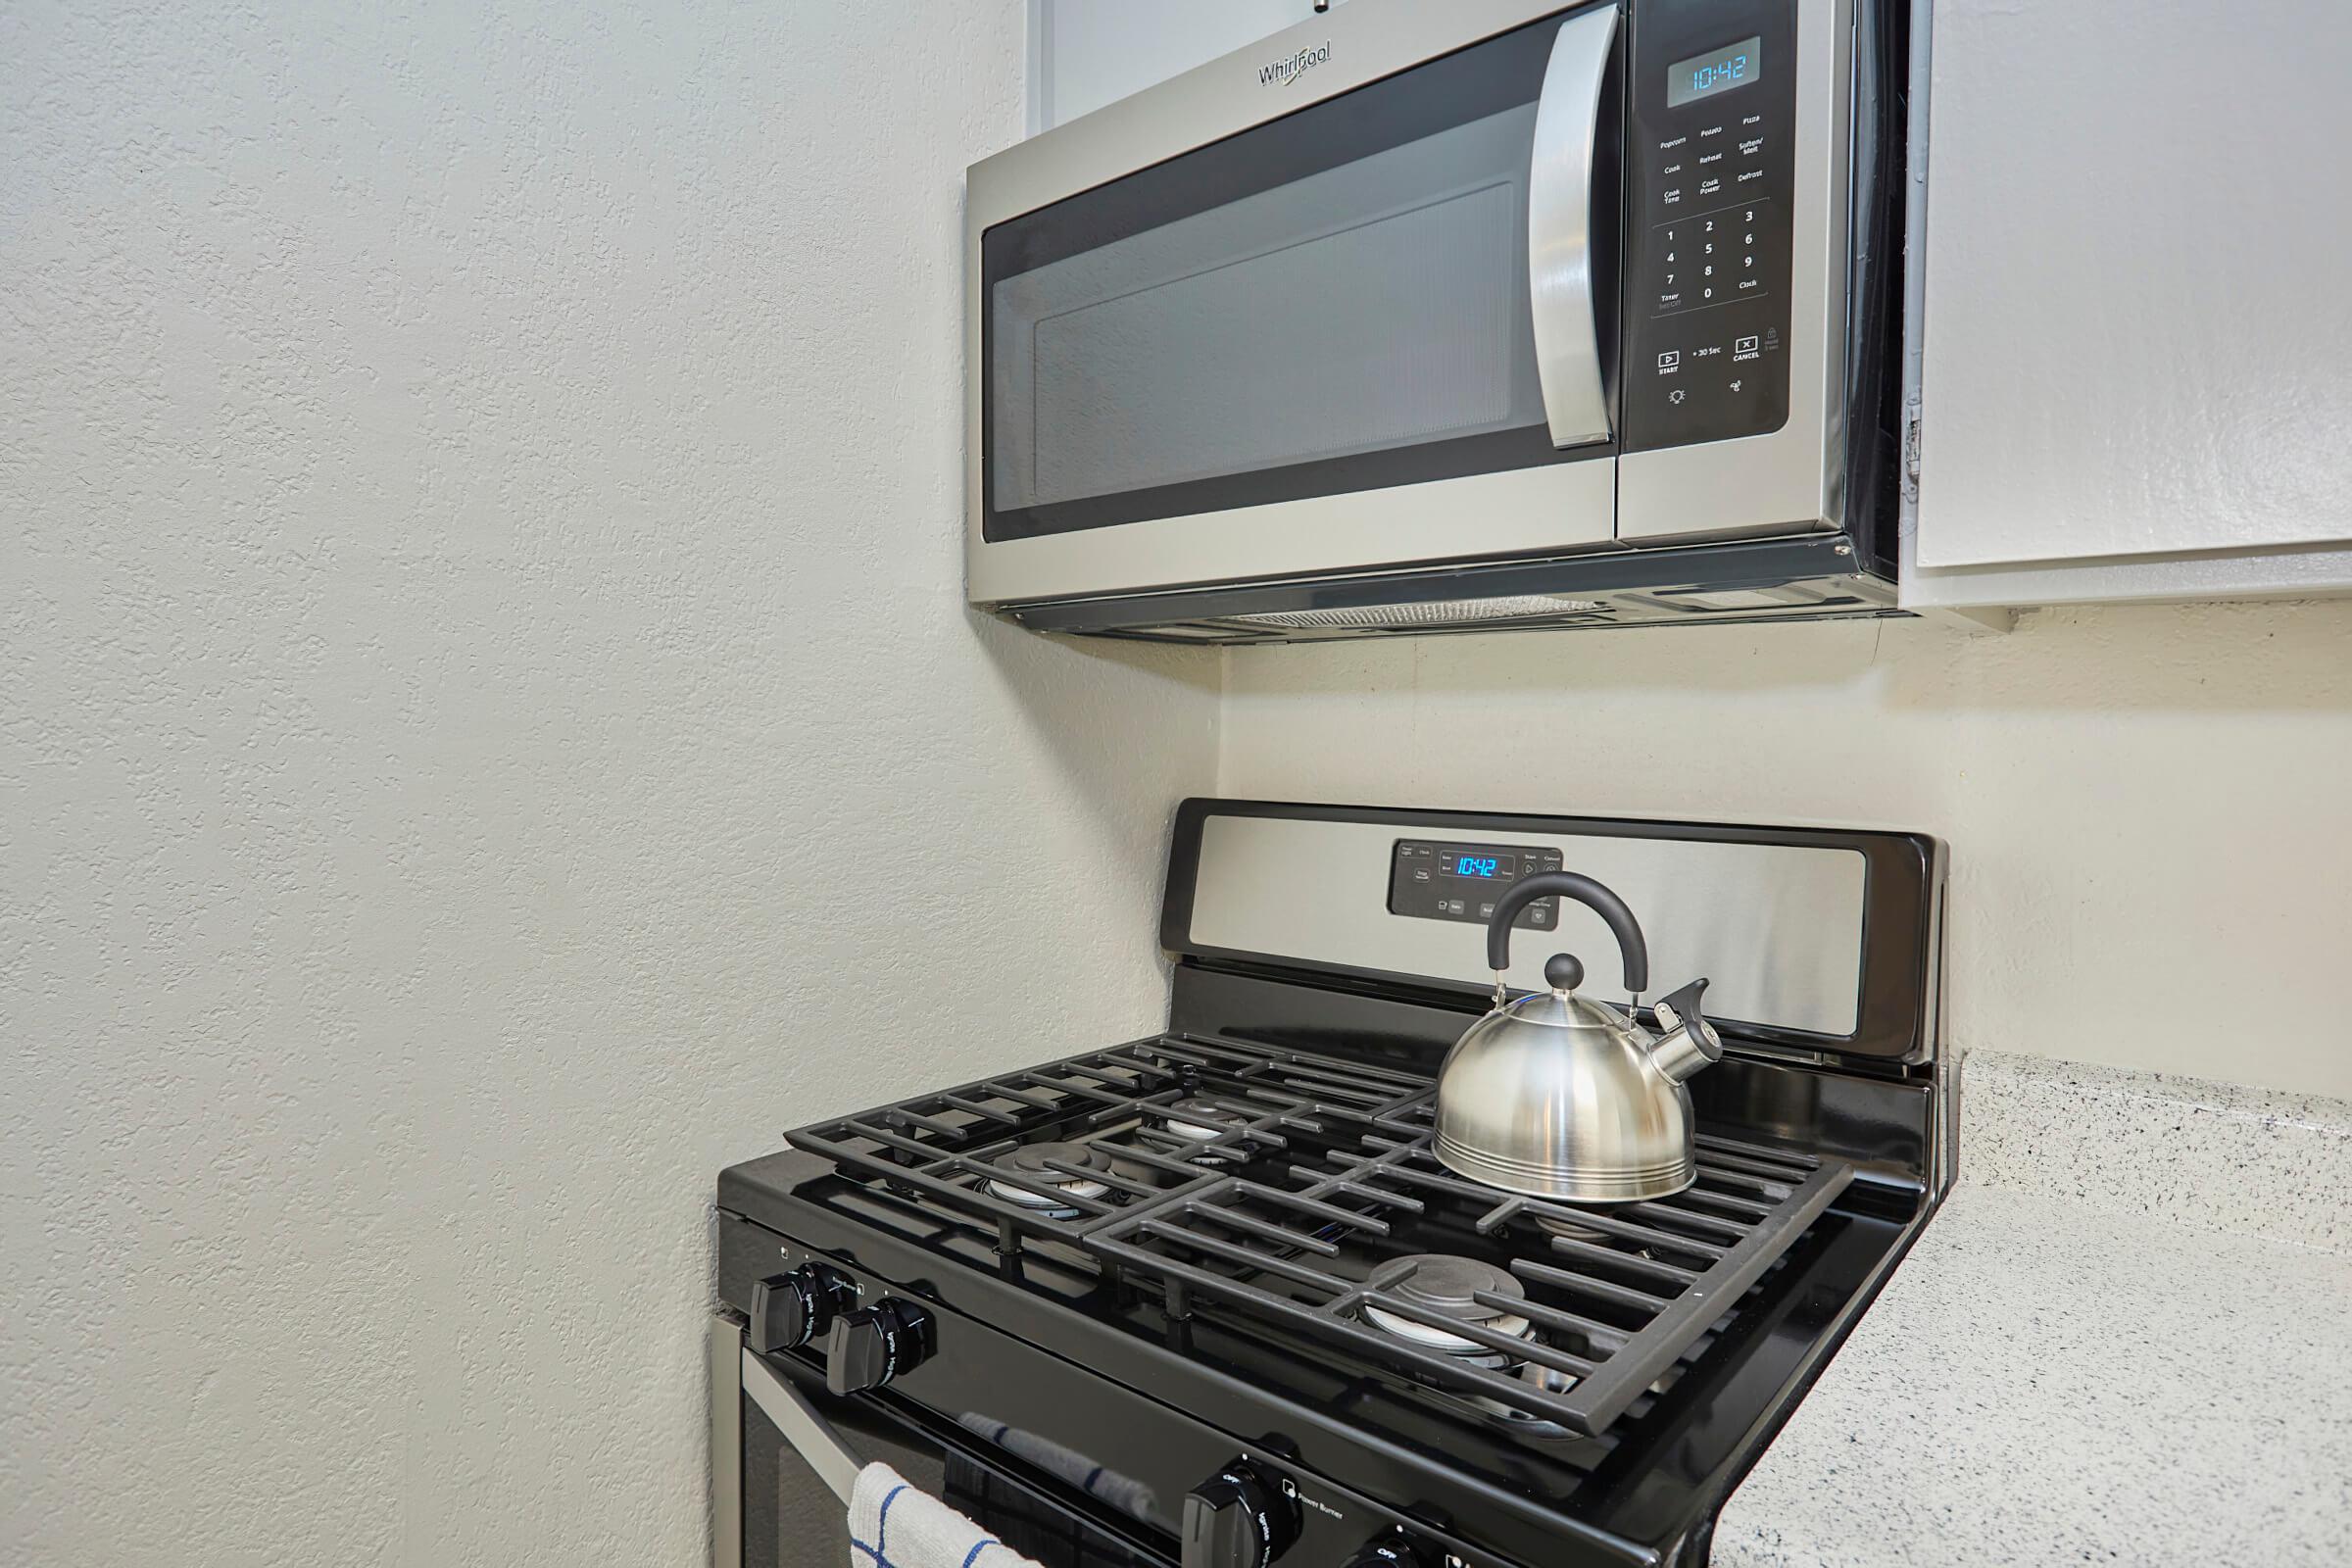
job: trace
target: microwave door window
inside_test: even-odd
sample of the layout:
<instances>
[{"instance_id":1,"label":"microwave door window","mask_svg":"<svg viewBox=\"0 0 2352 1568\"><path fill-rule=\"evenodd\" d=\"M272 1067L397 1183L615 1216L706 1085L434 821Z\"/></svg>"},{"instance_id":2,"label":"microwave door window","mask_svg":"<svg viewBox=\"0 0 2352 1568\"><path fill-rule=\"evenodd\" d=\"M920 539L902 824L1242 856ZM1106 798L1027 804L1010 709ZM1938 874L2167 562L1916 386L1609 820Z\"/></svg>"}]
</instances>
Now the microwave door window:
<instances>
[{"instance_id":1,"label":"microwave door window","mask_svg":"<svg viewBox=\"0 0 2352 1568\"><path fill-rule=\"evenodd\" d=\"M1381 93L1413 89L1421 117L1446 84L1423 67L991 230L984 248L988 367L989 537L1016 537L1386 486L1567 458L1549 442L1528 296L1528 180L1543 69L1555 23L1465 52L1497 54L1482 74L1445 62L1470 90L1451 95L1452 121L1353 157L1365 134L1382 135ZM1220 202L1200 198L1222 169L1248 178L1250 140L1269 136L1292 165L1321 163ZM1106 215L1090 223L1083 207L1097 199ZM1168 190L1159 214L1149 209L1154 186Z\"/></svg>"},{"instance_id":2,"label":"microwave door window","mask_svg":"<svg viewBox=\"0 0 2352 1568\"><path fill-rule=\"evenodd\" d=\"M1541 422L1544 411L1532 354L1525 280L1524 175L1535 117L1532 105L1144 233L997 283L1000 499L1012 506L1061 502Z\"/></svg>"}]
</instances>

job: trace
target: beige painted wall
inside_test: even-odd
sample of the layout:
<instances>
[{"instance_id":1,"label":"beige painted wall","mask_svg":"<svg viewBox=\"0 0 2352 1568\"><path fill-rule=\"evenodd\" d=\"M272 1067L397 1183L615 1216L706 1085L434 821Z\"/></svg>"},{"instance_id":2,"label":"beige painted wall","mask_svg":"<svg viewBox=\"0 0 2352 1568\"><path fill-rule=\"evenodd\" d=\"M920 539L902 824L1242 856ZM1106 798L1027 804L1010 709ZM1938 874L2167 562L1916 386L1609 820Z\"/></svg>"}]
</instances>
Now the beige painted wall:
<instances>
[{"instance_id":1,"label":"beige painted wall","mask_svg":"<svg viewBox=\"0 0 2352 1568\"><path fill-rule=\"evenodd\" d=\"M1071 649L973 619L961 605L959 198L963 166L1021 132L1021 0L643 10L536 0L486 8L95 4L11 7L0 32L0 1560L14 1568L689 1564L704 1560L707 1212L714 1173L801 1121L1143 1030L1165 1009L1152 915L1170 801L1212 781L1216 659Z\"/></svg>"},{"instance_id":2,"label":"beige painted wall","mask_svg":"<svg viewBox=\"0 0 2352 1568\"><path fill-rule=\"evenodd\" d=\"M2008 636L1970 637L1914 621L1482 636L1229 653L1219 779L1226 795L1746 820L1810 820L1932 831L1951 844L1947 1028L1954 1042L2352 1097L2352 1032L2344 980L2352 956L2352 602L2038 612Z\"/></svg>"}]
</instances>

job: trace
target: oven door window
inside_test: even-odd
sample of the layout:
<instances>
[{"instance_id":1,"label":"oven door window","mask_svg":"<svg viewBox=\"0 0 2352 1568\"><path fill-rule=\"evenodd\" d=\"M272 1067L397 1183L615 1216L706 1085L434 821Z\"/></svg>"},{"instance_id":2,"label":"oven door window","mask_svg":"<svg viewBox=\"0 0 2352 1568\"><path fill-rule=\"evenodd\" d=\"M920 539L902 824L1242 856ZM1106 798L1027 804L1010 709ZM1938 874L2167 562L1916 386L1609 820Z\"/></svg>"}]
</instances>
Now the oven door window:
<instances>
[{"instance_id":1,"label":"oven door window","mask_svg":"<svg viewBox=\"0 0 2352 1568\"><path fill-rule=\"evenodd\" d=\"M1553 17L993 227L983 236L984 538L1015 539L1609 455L1608 420L1567 436L1547 422L1538 300L1531 298L1530 185L1559 19ZM1592 299L1576 328L1600 356L1614 284L1597 247L1580 230L1569 267L1589 273ZM1606 145L1590 156L1592 213L1614 214L1616 149L1597 75L1583 107L1585 134L1597 122Z\"/></svg>"}]
</instances>

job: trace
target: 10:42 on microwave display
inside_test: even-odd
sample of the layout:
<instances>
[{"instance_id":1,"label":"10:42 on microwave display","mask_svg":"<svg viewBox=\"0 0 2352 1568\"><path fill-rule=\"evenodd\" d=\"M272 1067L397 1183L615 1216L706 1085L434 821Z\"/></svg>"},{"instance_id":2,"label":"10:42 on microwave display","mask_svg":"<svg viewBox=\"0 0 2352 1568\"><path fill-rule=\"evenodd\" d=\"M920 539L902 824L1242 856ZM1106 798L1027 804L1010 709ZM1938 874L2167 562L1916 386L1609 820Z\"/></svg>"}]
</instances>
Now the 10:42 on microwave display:
<instances>
[{"instance_id":1,"label":"10:42 on microwave display","mask_svg":"<svg viewBox=\"0 0 2352 1568\"><path fill-rule=\"evenodd\" d=\"M1666 104L1670 108L1740 87L1759 79L1761 37L1753 36L1718 50L1680 61L1668 68Z\"/></svg>"}]
</instances>

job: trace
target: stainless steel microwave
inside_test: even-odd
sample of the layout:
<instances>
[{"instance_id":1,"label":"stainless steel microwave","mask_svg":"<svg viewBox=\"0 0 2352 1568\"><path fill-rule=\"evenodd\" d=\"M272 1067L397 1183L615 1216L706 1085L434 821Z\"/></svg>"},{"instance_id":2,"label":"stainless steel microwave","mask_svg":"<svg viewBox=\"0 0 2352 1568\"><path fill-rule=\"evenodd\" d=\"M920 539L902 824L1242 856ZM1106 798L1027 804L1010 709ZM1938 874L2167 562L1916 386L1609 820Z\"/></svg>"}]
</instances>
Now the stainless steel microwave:
<instances>
[{"instance_id":1,"label":"stainless steel microwave","mask_svg":"<svg viewBox=\"0 0 2352 1568\"><path fill-rule=\"evenodd\" d=\"M1901 378L1909 48L1907 0L1636 0L1563 7L1552 0L1359 0L993 156L968 171L967 584L969 601L1044 631L1230 643L1441 630L1892 613L1902 440Z\"/></svg>"}]
</instances>

